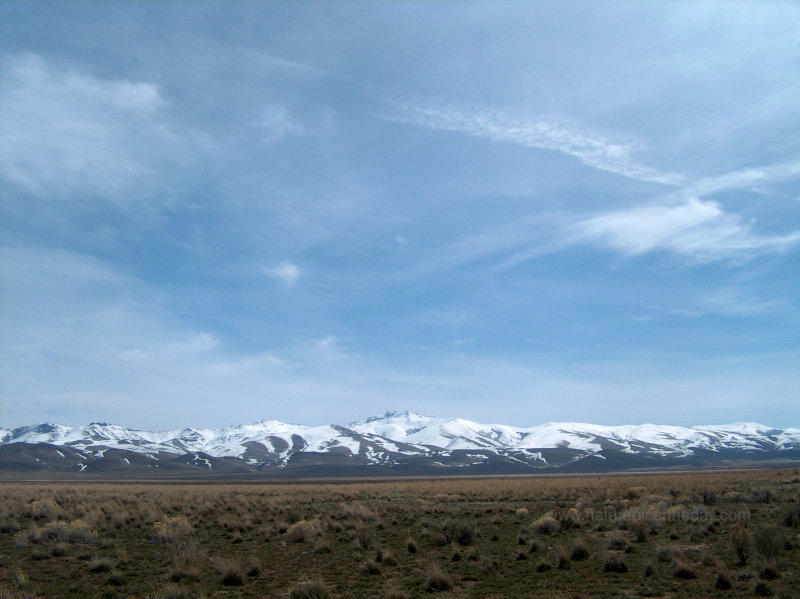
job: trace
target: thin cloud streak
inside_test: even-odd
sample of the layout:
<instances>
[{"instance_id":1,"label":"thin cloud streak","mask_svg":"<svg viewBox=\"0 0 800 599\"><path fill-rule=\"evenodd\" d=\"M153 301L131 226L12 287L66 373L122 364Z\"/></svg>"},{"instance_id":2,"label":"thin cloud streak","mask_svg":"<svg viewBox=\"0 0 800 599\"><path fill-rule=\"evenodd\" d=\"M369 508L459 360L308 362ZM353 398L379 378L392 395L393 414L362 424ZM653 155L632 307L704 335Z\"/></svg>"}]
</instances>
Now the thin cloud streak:
<instances>
[{"instance_id":1,"label":"thin cloud streak","mask_svg":"<svg viewBox=\"0 0 800 599\"><path fill-rule=\"evenodd\" d=\"M631 144L610 139L596 132L562 119L537 119L521 118L503 110L445 102L425 101L393 101L394 110L382 115L385 120L396 121L436 130L459 132L476 137L517 144L522 146L559 152L576 158L586 165L599 170L613 173L632 179L674 186L683 183L683 178L680 174L664 172L638 163L631 156L634 149Z\"/></svg>"},{"instance_id":2,"label":"thin cloud streak","mask_svg":"<svg viewBox=\"0 0 800 599\"><path fill-rule=\"evenodd\" d=\"M800 160L734 171L717 176L704 178L686 188L686 193L694 195L703 196L734 189L747 189L794 179L800 177Z\"/></svg>"}]
</instances>

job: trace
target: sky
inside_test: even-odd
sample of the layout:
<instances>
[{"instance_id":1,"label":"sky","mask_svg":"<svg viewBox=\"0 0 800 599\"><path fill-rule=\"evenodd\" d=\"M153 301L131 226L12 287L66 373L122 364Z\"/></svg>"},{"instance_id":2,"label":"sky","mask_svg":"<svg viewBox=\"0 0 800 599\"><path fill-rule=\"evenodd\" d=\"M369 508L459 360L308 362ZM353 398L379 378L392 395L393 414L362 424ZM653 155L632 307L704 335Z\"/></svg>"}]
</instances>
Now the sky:
<instances>
[{"instance_id":1,"label":"sky","mask_svg":"<svg viewBox=\"0 0 800 599\"><path fill-rule=\"evenodd\" d=\"M3 0L0 14L0 428L50 421L74 426L99 421L152 430L189 426L221 426L270 419L307 424L346 424L393 409L527 427L551 421L696 425L753 421L779 427L800 426L800 6L788 2L18 2Z\"/></svg>"}]
</instances>

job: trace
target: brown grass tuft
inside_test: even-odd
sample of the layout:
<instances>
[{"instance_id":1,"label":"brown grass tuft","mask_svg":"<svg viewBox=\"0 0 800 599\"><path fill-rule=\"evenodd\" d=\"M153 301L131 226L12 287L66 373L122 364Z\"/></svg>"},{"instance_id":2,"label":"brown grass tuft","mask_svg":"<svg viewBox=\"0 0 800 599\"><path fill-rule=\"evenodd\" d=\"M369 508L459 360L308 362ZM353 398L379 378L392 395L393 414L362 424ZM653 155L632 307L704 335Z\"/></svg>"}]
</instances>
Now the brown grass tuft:
<instances>
[{"instance_id":1,"label":"brown grass tuft","mask_svg":"<svg viewBox=\"0 0 800 599\"><path fill-rule=\"evenodd\" d=\"M561 524L554 518L550 516L542 516L533 522L530 527L531 531L537 534L549 535L554 534L559 532L561 528Z\"/></svg>"},{"instance_id":2,"label":"brown grass tuft","mask_svg":"<svg viewBox=\"0 0 800 599\"><path fill-rule=\"evenodd\" d=\"M448 591L452 589L454 585L452 579L437 566L434 564L429 571L425 581L425 590L430 591Z\"/></svg>"},{"instance_id":3,"label":"brown grass tuft","mask_svg":"<svg viewBox=\"0 0 800 599\"><path fill-rule=\"evenodd\" d=\"M307 581L299 582L290 589L289 595L289 599L332 599L332 594L324 584L319 580L312 581Z\"/></svg>"}]
</instances>

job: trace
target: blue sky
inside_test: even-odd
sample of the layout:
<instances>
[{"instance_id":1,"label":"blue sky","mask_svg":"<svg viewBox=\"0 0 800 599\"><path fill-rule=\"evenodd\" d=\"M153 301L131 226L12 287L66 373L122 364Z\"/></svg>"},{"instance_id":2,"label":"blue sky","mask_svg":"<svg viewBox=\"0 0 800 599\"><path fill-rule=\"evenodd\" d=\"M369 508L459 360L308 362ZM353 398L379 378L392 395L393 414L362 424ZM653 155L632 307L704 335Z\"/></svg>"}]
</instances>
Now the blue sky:
<instances>
[{"instance_id":1,"label":"blue sky","mask_svg":"<svg viewBox=\"0 0 800 599\"><path fill-rule=\"evenodd\" d=\"M0 425L7 427L48 420L77 425L100 420L149 429L230 424L271 418L308 424L349 422L393 408L527 426L550 421L700 424L753 420L777 426L800 426L800 5L791 2L553 3L9 2L0 3L2 208Z\"/></svg>"}]
</instances>

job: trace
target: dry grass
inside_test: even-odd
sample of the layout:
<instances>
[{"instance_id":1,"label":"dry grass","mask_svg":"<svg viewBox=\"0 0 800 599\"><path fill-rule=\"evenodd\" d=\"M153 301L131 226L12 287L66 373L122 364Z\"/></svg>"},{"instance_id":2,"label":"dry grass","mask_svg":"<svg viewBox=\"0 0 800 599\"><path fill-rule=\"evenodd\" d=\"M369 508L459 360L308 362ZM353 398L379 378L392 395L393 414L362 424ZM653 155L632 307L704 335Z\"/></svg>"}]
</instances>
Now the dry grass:
<instances>
[{"instance_id":1,"label":"dry grass","mask_svg":"<svg viewBox=\"0 0 800 599\"><path fill-rule=\"evenodd\" d=\"M445 573L437 565L433 565L429 570L425 582L425 591L448 591L453 588L454 584L450 576Z\"/></svg>"},{"instance_id":2,"label":"dry grass","mask_svg":"<svg viewBox=\"0 0 800 599\"><path fill-rule=\"evenodd\" d=\"M791 598L800 586L800 471L757 471L724 473L360 482L354 483L218 485L122 484L0 484L0 598L41 597L145 597L156 599L211 597L328 597L364 599L436 596L497 599L519 596L611 598L625 596L689 598L701 596L752 597L756 593Z\"/></svg>"}]
</instances>

